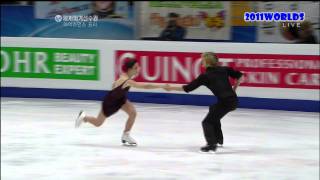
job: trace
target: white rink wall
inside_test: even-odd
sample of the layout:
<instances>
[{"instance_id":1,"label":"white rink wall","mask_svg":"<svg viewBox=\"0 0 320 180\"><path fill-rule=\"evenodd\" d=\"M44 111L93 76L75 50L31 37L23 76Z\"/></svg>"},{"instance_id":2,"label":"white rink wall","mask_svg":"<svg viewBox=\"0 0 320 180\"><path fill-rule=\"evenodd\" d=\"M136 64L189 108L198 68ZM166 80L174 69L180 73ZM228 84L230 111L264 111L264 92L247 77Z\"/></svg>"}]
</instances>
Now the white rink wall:
<instances>
[{"instance_id":1,"label":"white rink wall","mask_svg":"<svg viewBox=\"0 0 320 180\"><path fill-rule=\"evenodd\" d=\"M246 72L247 77L242 85L237 92L240 98L245 98L256 101L260 98L274 100L297 100L306 103L310 106L319 105L319 45L286 44L240 43L187 42L145 41L99 40L64 39L62 38L31 38L1 37L1 91L2 96L16 96L9 93L10 88L35 88L50 89L77 90L108 91L119 72L120 63L128 57L133 57L137 58L143 68L137 81L143 81L157 83L167 83L186 84L196 77L200 72L200 53L210 51L217 53L223 65L230 65L236 69ZM34 57L28 59L26 51L16 54L5 51L5 47L47 48L96 50L98 55L98 65L96 66L98 75L97 80L91 80L43 78L31 78L18 75L26 72L26 66L37 66L34 64L43 65L53 59L43 57L42 61L32 62L27 63L26 61L36 61ZM140 97L144 93L152 93L164 95L166 97L174 97L186 93L174 92L166 92L162 90L145 90L131 89L132 94L138 93ZM203 87L185 96L202 95L211 95L210 91ZM5 74L11 66L16 75L9 77ZM307 69L298 68L304 65ZM180 101L176 104L183 104Z\"/></svg>"}]
</instances>

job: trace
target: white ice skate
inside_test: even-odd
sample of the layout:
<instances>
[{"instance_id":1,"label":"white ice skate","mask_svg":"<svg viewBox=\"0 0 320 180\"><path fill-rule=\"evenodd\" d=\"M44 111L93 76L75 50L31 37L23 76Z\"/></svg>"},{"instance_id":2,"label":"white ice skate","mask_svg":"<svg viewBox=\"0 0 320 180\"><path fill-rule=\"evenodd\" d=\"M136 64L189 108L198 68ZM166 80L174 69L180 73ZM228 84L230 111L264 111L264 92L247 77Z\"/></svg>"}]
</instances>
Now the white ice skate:
<instances>
[{"instance_id":1,"label":"white ice skate","mask_svg":"<svg viewBox=\"0 0 320 180\"><path fill-rule=\"evenodd\" d=\"M126 133L123 133L122 137L122 141L123 145L128 146L137 146L137 142L130 136L129 132L124 132Z\"/></svg>"},{"instance_id":2,"label":"white ice skate","mask_svg":"<svg viewBox=\"0 0 320 180\"><path fill-rule=\"evenodd\" d=\"M79 128L80 126L84 121L84 117L86 116L84 112L84 111L81 110L79 113L79 114L75 122L75 128Z\"/></svg>"}]
</instances>

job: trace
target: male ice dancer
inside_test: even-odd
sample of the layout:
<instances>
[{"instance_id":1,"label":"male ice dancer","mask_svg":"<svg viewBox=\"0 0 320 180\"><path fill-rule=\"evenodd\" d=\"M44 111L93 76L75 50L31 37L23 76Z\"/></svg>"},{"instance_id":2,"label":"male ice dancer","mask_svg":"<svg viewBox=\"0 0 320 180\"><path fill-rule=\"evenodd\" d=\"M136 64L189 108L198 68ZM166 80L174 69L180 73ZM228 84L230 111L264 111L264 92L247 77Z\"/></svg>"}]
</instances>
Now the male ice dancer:
<instances>
[{"instance_id":1,"label":"male ice dancer","mask_svg":"<svg viewBox=\"0 0 320 180\"><path fill-rule=\"evenodd\" d=\"M243 73L237 71L230 67L224 67L218 65L218 58L214 53L210 52L206 52L201 55L202 61L202 65L206 68L206 72L201 74L194 80L187 85L179 86L174 86L170 85L166 87L166 90L170 91L172 90L189 92L194 90L203 85L210 89L212 93L216 96L218 100L216 104L210 106L209 112L203 121L202 124L205 138L208 144L200 149L201 152L215 152L218 144L223 145L223 134L221 128L221 120L227 113L236 109L238 104L238 100L237 96L235 92L240 83ZM229 80L229 77L236 79L235 85L232 87Z\"/></svg>"}]
</instances>

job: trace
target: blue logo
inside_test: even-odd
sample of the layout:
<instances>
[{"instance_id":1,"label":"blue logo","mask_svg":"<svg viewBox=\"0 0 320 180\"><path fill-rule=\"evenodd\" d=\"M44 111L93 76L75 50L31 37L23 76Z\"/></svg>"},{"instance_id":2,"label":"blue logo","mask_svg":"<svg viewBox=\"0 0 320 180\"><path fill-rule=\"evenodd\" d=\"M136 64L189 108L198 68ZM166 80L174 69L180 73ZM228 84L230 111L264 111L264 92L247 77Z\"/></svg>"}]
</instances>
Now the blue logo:
<instances>
[{"instance_id":1,"label":"blue logo","mask_svg":"<svg viewBox=\"0 0 320 180\"><path fill-rule=\"evenodd\" d=\"M60 15L56 15L55 18L56 23L57 22L61 22L62 20L62 16Z\"/></svg>"},{"instance_id":2,"label":"blue logo","mask_svg":"<svg viewBox=\"0 0 320 180\"><path fill-rule=\"evenodd\" d=\"M283 21L289 22L293 22L304 21L305 19L305 12L245 12L244 15L244 21L249 22L261 22L259 21L268 22L272 22L270 21L279 22L285 22Z\"/></svg>"}]
</instances>

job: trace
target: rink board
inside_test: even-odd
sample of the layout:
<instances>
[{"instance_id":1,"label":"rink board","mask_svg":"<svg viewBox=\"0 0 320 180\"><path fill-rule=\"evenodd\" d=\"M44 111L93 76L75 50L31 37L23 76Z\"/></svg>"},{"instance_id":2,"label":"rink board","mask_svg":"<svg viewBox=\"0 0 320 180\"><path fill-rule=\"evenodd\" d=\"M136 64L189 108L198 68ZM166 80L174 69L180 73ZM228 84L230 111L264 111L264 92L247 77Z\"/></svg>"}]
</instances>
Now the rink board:
<instances>
[{"instance_id":1,"label":"rink board","mask_svg":"<svg viewBox=\"0 0 320 180\"><path fill-rule=\"evenodd\" d=\"M242 43L173 42L153 41L91 40L44 38L19 38L1 37L1 97L10 97L48 98L69 99L80 99L101 100L110 89L113 81L121 72L121 63L128 57L136 57L141 65L141 73L135 80L143 82L163 83L186 84L196 77L201 72L199 56L201 52L212 51L216 52L223 64L245 72L247 77L237 91L240 101L239 107L246 108L271 109L319 112L319 45ZM142 90L131 88L129 97L132 101L141 102L172 104L201 105L209 105L215 102L215 99L206 88L202 87L189 94L178 92L166 92L162 90ZM76 67L77 74L67 74L63 67ZM81 62L64 62L77 57L81 58Z\"/></svg>"}]
</instances>

